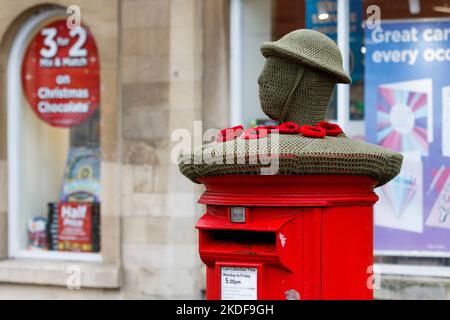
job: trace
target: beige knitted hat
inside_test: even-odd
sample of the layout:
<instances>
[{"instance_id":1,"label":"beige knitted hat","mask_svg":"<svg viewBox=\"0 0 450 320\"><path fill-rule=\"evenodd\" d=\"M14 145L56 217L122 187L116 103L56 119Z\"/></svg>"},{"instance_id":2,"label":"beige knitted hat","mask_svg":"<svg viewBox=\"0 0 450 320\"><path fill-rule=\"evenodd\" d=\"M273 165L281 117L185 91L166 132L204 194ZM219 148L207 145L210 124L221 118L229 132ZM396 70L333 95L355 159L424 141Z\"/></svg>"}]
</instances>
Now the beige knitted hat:
<instances>
[{"instance_id":1,"label":"beige knitted hat","mask_svg":"<svg viewBox=\"0 0 450 320\"><path fill-rule=\"evenodd\" d=\"M351 83L351 79L342 68L342 57L340 51L335 42L325 35L317 31L306 29L300 29L292 32L286 35L277 41L273 42L266 42L261 45L261 52L266 58L270 56L276 56L307 66L319 69L335 77L338 83L343 83L347 84Z\"/></svg>"},{"instance_id":2,"label":"beige knitted hat","mask_svg":"<svg viewBox=\"0 0 450 320\"><path fill-rule=\"evenodd\" d=\"M261 105L262 109L267 116L282 123L287 121L302 124L314 125L325 117L328 105L336 83L350 83L351 79L343 69L341 54L336 44L329 38L323 34L314 30L302 29L291 32L275 42L266 42L261 45L261 53L267 58L264 68L258 80Z\"/></svg>"}]
</instances>

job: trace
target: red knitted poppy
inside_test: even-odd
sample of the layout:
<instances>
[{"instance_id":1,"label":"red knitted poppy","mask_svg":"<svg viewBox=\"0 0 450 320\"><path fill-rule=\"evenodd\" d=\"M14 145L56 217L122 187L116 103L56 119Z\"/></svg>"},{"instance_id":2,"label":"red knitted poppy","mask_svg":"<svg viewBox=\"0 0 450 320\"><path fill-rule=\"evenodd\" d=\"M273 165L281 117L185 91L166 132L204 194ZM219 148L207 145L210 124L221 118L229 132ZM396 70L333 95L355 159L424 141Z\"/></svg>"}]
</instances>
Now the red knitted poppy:
<instances>
[{"instance_id":1,"label":"red knitted poppy","mask_svg":"<svg viewBox=\"0 0 450 320\"><path fill-rule=\"evenodd\" d=\"M325 129L321 128L322 127L307 125L303 125L300 129L302 135L306 137L317 138L322 138L326 136L326 132Z\"/></svg>"},{"instance_id":2,"label":"red knitted poppy","mask_svg":"<svg viewBox=\"0 0 450 320\"><path fill-rule=\"evenodd\" d=\"M293 122L287 122L280 124L278 127L280 133L283 134L295 134L300 133L300 126L297 124Z\"/></svg>"},{"instance_id":3,"label":"red knitted poppy","mask_svg":"<svg viewBox=\"0 0 450 320\"><path fill-rule=\"evenodd\" d=\"M243 133L244 129L242 125L239 125L229 128L222 129L218 134L216 138L216 142L224 142L235 139L235 138L240 136Z\"/></svg>"},{"instance_id":4,"label":"red knitted poppy","mask_svg":"<svg viewBox=\"0 0 450 320\"><path fill-rule=\"evenodd\" d=\"M343 132L343 131L338 124L334 124L326 121L320 121L317 126L325 130L327 136L337 136Z\"/></svg>"}]
</instances>

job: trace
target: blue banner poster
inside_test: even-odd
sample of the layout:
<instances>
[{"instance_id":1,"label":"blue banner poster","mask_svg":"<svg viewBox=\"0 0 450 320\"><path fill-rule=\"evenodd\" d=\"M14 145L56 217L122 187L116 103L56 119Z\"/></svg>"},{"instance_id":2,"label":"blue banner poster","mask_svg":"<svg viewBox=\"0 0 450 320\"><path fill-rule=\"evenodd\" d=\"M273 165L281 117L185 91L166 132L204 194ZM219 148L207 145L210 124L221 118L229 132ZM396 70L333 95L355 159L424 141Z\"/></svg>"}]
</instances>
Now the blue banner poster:
<instances>
[{"instance_id":1,"label":"blue banner poster","mask_svg":"<svg viewBox=\"0 0 450 320\"><path fill-rule=\"evenodd\" d=\"M366 28L365 35L366 52L365 57L365 103L366 139L370 142L403 153L404 161L401 173L391 183L377 189L380 199L375 208L374 248L381 253L402 253L415 255L422 252L433 255L450 255L450 20L421 20L383 21L379 29Z\"/></svg>"}]
</instances>

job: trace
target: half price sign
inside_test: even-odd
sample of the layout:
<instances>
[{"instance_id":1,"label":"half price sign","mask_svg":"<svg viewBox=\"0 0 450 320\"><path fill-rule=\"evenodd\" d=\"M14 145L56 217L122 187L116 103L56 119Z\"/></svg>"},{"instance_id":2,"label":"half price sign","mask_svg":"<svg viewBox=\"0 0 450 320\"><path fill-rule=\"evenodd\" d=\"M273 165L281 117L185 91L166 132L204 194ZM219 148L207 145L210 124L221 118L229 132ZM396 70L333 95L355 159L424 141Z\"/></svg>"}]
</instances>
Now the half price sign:
<instances>
[{"instance_id":1,"label":"half price sign","mask_svg":"<svg viewBox=\"0 0 450 320\"><path fill-rule=\"evenodd\" d=\"M22 83L26 99L37 116L49 124L56 127L70 127L78 125L90 117L99 105L100 97L99 60L97 47L94 39L88 28L82 25L77 28L70 30L66 24L66 20L61 19L51 23L40 29L29 44L22 65Z\"/></svg>"}]
</instances>

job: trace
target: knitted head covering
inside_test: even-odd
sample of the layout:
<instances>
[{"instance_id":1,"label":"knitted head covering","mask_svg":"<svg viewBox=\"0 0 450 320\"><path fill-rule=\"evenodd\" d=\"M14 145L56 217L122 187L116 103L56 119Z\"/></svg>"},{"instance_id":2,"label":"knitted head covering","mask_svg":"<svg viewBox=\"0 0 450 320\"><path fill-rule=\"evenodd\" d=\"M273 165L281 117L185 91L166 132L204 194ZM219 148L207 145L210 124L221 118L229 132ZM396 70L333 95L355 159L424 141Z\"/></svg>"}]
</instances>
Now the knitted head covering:
<instances>
[{"instance_id":1,"label":"knitted head covering","mask_svg":"<svg viewBox=\"0 0 450 320\"><path fill-rule=\"evenodd\" d=\"M342 58L338 47L332 40L323 34L314 30L302 29L291 32L276 42L265 42L261 47L262 54L267 58L265 66L258 80L260 87L260 99L263 111L271 118L280 122L291 121L301 124L315 124L324 118L326 113L328 104L333 92L336 83L350 83L351 79L342 68Z\"/></svg>"}]
</instances>

